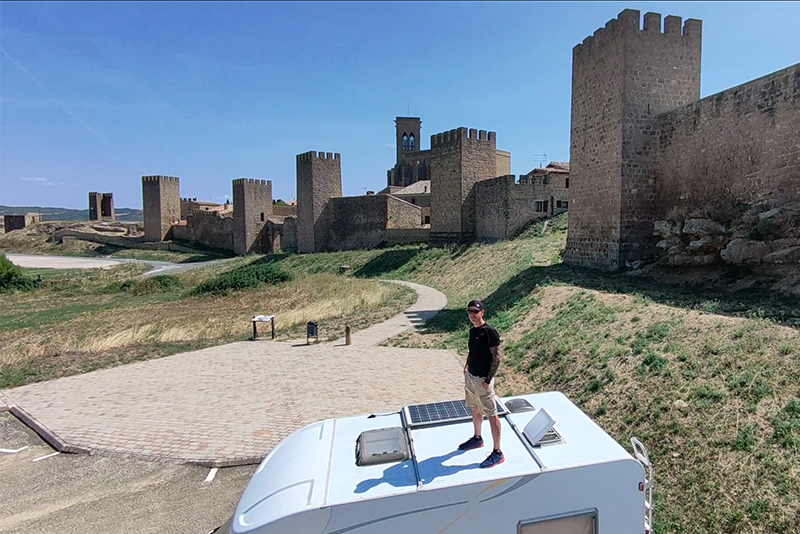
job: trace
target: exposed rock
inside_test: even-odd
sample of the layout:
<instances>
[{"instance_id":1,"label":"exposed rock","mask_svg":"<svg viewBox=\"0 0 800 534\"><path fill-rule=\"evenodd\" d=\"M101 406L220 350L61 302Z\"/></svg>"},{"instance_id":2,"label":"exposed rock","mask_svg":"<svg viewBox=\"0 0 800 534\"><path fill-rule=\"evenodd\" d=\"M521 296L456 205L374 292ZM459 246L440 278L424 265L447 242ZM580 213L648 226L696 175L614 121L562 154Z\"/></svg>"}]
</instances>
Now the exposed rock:
<instances>
[{"instance_id":1,"label":"exposed rock","mask_svg":"<svg viewBox=\"0 0 800 534\"><path fill-rule=\"evenodd\" d=\"M786 238L782 239L777 239L773 241L773 250L776 250L793 247L800 246L800 238Z\"/></svg>"},{"instance_id":2,"label":"exposed rock","mask_svg":"<svg viewBox=\"0 0 800 534\"><path fill-rule=\"evenodd\" d=\"M781 209L777 208L775 208L768 211L764 212L758 214L759 219L762 220L771 218L776 216L780 214L781 213Z\"/></svg>"},{"instance_id":3,"label":"exposed rock","mask_svg":"<svg viewBox=\"0 0 800 534\"><path fill-rule=\"evenodd\" d=\"M698 237L713 235L722 235L727 233L727 229L722 225L715 221L710 219L687 219L684 224L683 233L693 236Z\"/></svg>"},{"instance_id":4,"label":"exposed rock","mask_svg":"<svg viewBox=\"0 0 800 534\"><path fill-rule=\"evenodd\" d=\"M733 239L728 244L719 254L725 262L733 264L760 263L764 257L772 251L772 247L764 241L756 241L744 239Z\"/></svg>"},{"instance_id":5,"label":"exposed rock","mask_svg":"<svg viewBox=\"0 0 800 534\"><path fill-rule=\"evenodd\" d=\"M768 254L763 257L763 262L773 264L800 264L800 246L796 246L780 250Z\"/></svg>"},{"instance_id":6,"label":"exposed rock","mask_svg":"<svg viewBox=\"0 0 800 534\"><path fill-rule=\"evenodd\" d=\"M678 399L673 402L673 406L680 409L684 409L688 407L688 404L684 401L680 399Z\"/></svg>"},{"instance_id":7,"label":"exposed rock","mask_svg":"<svg viewBox=\"0 0 800 534\"><path fill-rule=\"evenodd\" d=\"M711 253L709 252L718 253L724 246L724 240L719 236L706 236L690 242L686 249L687 253Z\"/></svg>"},{"instance_id":8,"label":"exposed rock","mask_svg":"<svg viewBox=\"0 0 800 534\"><path fill-rule=\"evenodd\" d=\"M653 235L661 237L666 239L678 233L678 224L672 221L661 220L653 222Z\"/></svg>"},{"instance_id":9,"label":"exposed rock","mask_svg":"<svg viewBox=\"0 0 800 534\"><path fill-rule=\"evenodd\" d=\"M666 250L677 245L681 245L681 241L678 237L673 235L659 241L656 245L656 247L662 250Z\"/></svg>"},{"instance_id":10,"label":"exposed rock","mask_svg":"<svg viewBox=\"0 0 800 534\"><path fill-rule=\"evenodd\" d=\"M717 263L719 256L715 254L695 255L681 254L677 254L668 256L668 264L676 266L695 266L712 265Z\"/></svg>"}]
</instances>

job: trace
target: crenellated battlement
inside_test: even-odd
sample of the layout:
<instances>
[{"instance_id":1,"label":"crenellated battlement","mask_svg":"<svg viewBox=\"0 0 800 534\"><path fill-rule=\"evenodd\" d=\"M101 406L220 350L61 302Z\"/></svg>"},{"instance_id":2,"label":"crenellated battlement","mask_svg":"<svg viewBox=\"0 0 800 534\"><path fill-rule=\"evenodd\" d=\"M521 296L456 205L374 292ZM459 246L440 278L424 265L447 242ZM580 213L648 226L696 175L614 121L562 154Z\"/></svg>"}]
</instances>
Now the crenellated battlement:
<instances>
[{"instance_id":1,"label":"crenellated battlement","mask_svg":"<svg viewBox=\"0 0 800 534\"><path fill-rule=\"evenodd\" d=\"M181 202L196 202L197 200L197 198L196 197L192 198L189 197L185 198L181 198Z\"/></svg>"},{"instance_id":2,"label":"crenellated battlement","mask_svg":"<svg viewBox=\"0 0 800 534\"><path fill-rule=\"evenodd\" d=\"M450 145L455 145L459 144L466 139L481 142L496 142L496 133L492 131L470 129L463 127L436 134L431 136L431 148L435 148Z\"/></svg>"},{"instance_id":3,"label":"crenellated battlement","mask_svg":"<svg viewBox=\"0 0 800 534\"><path fill-rule=\"evenodd\" d=\"M167 181L165 182L174 181L178 181L179 177L168 176L158 175L152 175L150 176L142 176L142 181L146 182Z\"/></svg>"},{"instance_id":4,"label":"crenellated battlement","mask_svg":"<svg viewBox=\"0 0 800 534\"><path fill-rule=\"evenodd\" d=\"M645 38L656 35L665 36L676 36L700 41L702 32L702 21L697 19L687 19L682 23L682 17L671 15L664 17L662 30L662 14L649 12L644 15L643 24L639 10L627 9L621 12L618 17L607 22L605 26L596 30L593 35L586 38L579 44L575 46L573 50L575 54L584 53L596 47L601 46L623 35L643 34Z\"/></svg>"},{"instance_id":5,"label":"crenellated battlement","mask_svg":"<svg viewBox=\"0 0 800 534\"><path fill-rule=\"evenodd\" d=\"M234 186L244 184L255 184L263 186L271 186L271 180L265 180L249 178L238 178L240 179L235 179L231 182Z\"/></svg>"},{"instance_id":6,"label":"crenellated battlement","mask_svg":"<svg viewBox=\"0 0 800 534\"><path fill-rule=\"evenodd\" d=\"M310 151L305 153L299 154L296 157L297 162L303 161L307 161L316 159L325 160L340 160L340 154L338 153Z\"/></svg>"}]
</instances>

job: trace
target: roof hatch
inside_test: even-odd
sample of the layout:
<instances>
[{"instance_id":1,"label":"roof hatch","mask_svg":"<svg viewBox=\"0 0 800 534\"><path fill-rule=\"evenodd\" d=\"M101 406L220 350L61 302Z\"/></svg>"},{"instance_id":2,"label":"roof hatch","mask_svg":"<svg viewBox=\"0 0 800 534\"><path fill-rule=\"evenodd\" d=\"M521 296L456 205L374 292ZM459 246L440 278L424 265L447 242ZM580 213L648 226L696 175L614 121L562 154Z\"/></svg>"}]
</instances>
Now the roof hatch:
<instances>
[{"instance_id":1,"label":"roof hatch","mask_svg":"<svg viewBox=\"0 0 800 534\"><path fill-rule=\"evenodd\" d=\"M401 427L390 427L365 431L360 434L356 441L356 462L357 466L371 465L405 460L410 457L409 449L405 434Z\"/></svg>"}]
</instances>

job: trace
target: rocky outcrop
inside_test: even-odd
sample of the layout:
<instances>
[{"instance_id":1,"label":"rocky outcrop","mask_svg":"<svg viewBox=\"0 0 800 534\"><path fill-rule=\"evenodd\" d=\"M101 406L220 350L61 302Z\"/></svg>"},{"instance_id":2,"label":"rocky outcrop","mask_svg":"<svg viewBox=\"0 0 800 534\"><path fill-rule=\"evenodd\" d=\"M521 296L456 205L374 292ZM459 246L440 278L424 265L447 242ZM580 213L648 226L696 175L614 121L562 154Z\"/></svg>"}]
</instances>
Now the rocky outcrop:
<instances>
[{"instance_id":1,"label":"rocky outcrop","mask_svg":"<svg viewBox=\"0 0 800 534\"><path fill-rule=\"evenodd\" d=\"M678 266L702 266L718 264L743 265L800 265L800 203L783 206L758 209L754 206L743 212L738 219L723 224L710 218L688 217L684 220L658 220L653 223L653 235L659 238L656 247L660 252L657 262Z\"/></svg>"}]
</instances>

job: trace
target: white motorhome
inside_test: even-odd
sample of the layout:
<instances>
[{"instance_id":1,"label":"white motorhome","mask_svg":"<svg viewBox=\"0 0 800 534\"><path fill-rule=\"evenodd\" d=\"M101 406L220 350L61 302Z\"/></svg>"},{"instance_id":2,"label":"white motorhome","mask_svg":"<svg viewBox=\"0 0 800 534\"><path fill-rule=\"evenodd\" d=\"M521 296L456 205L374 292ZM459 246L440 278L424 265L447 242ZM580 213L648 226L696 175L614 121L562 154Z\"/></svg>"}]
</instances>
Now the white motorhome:
<instances>
[{"instance_id":1,"label":"white motorhome","mask_svg":"<svg viewBox=\"0 0 800 534\"><path fill-rule=\"evenodd\" d=\"M643 534L651 531L653 472L645 447L633 437L633 456L629 453L561 393L551 392L495 399L501 414L503 463L483 470L478 466L491 450L491 434L488 421L483 422L486 447L460 452L457 445L474 434L471 414L462 400L407 406L398 412L357 416L317 422L293 433L271 451L258 468L243 495L232 518L215 532L219 534L370 534L446 533L461 534Z\"/></svg>"}]
</instances>

